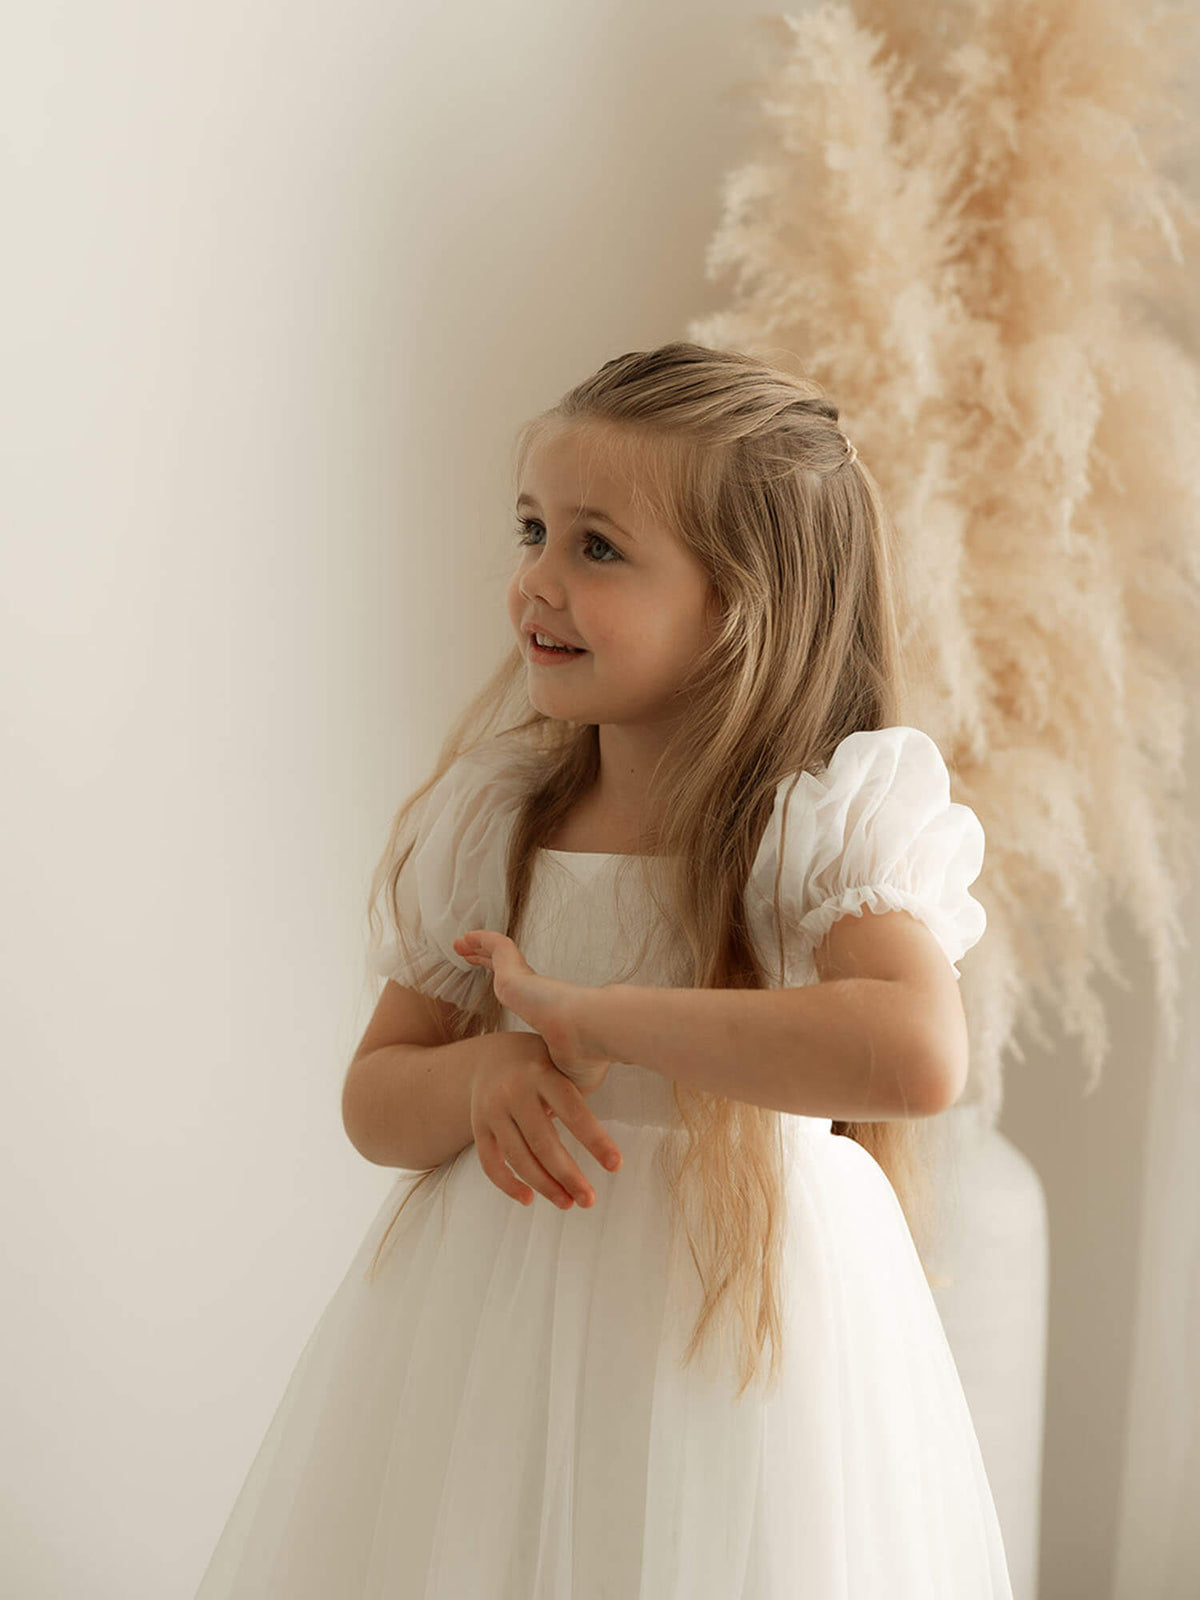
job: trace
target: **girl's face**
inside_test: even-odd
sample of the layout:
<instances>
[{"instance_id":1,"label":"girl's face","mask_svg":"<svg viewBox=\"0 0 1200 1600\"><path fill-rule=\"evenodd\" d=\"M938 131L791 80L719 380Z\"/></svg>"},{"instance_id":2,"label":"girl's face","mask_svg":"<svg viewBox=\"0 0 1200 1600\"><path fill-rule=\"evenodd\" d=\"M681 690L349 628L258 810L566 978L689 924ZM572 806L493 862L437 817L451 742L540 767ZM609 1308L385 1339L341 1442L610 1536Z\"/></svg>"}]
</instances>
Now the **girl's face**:
<instances>
[{"instance_id":1,"label":"girl's face","mask_svg":"<svg viewBox=\"0 0 1200 1600\"><path fill-rule=\"evenodd\" d=\"M586 723L644 725L674 721L681 711L674 692L707 639L716 614L716 594L704 569L672 532L635 512L628 485L605 462L602 442L578 425L544 435L530 450L517 499L517 564L506 594L509 616L526 656L529 699L542 714ZM586 652L542 664L531 653L534 626Z\"/></svg>"}]
</instances>

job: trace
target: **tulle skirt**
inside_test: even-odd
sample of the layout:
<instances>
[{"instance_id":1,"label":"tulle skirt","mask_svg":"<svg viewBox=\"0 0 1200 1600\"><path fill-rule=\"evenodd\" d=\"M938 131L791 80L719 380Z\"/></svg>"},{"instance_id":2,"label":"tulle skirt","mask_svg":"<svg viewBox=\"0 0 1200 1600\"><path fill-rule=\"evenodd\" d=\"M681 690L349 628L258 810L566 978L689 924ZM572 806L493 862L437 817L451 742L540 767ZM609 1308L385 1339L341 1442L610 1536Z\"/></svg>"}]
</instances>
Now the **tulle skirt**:
<instances>
[{"instance_id":1,"label":"tulle skirt","mask_svg":"<svg viewBox=\"0 0 1200 1600\"><path fill-rule=\"evenodd\" d=\"M606 1173L566 1127L555 1127L598 1196L592 1208L560 1211L538 1193L527 1208L501 1193L483 1173L473 1144L409 1201L369 1282L366 1271L388 1222L417 1175L401 1172L301 1354L215 1548L195 1600L1012 1600L1000 1529L965 1394L897 1195L871 1154L820 1119L785 1118L788 1147L782 1374L735 1394L741 1377L734 1338L681 1366L702 1299L683 1229L672 1225L658 1145L680 1131L605 1118L624 1158L620 1172Z\"/></svg>"}]
</instances>

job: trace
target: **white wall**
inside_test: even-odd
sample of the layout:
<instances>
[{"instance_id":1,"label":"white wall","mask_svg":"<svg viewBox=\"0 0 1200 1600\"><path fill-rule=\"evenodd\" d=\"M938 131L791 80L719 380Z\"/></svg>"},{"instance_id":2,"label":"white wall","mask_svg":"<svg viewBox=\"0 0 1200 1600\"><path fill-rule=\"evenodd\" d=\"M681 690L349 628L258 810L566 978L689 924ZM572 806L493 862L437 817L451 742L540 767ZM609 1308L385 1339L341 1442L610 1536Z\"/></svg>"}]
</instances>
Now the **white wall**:
<instances>
[{"instance_id":1,"label":"white wall","mask_svg":"<svg viewBox=\"0 0 1200 1600\"><path fill-rule=\"evenodd\" d=\"M190 1595L294 1361L391 1180L351 1148L339 1122L341 1077L372 1004L363 964L366 883L394 804L425 772L447 721L511 637L501 598L511 552L507 462L515 426L609 356L664 341L722 300L701 270L724 172L741 154L741 114L720 96L757 65L743 50L753 4L438 5L47 4L10 14L4 55L3 472L6 807L3 1244L0 1590L30 1600L179 1600ZM1051 1391L1108 1402L1085 1433L1074 1405L1051 1407L1050 1508L1072 1539L1092 1542L1096 1587L1045 1589L1043 1600L1102 1592L1126 1360L1118 1283L1099 1292L1088 1258L1130 1274L1143 1095L1130 1083L1087 1103L1087 1139L1033 1140L1046 1081L1064 1120L1077 1114L1069 1079L1028 1069L1013 1088L1005 1131L1055 1168L1050 1200L1061 1216ZM1093 1149L1114 1174L1106 1212L1081 1219ZM1150 1019L1142 986L1125 1027L1133 1040ZM1085 1389L1073 1346L1079 1327L1091 1331Z\"/></svg>"},{"instance_id":2,"label":"white wall","mask_svg":"<svg viewBox=\"0 0 1200 1600\"><path fill-rule=\"evenodd\" d=\"M735 113L719 104L742 28L736 9L488 5L50 4L6 18L3 297L6 809L3 1254L0 1590L30 1600L177 1600L190 1595L294 1360L392 1179L351 1148L340 1125L341 1077L372 1005L363 965L366 883L394 804L426 771L448 719L511 637L502 599L512 547L507 461L516 425L610 355L664 341L717 302L701 270L722 167L736 148Z\"/></svg>"},{"instance_id":3,"label":"white wall","mask_svg":"<svg viewBox=\"0 0 1200 1600\"><path fill-rule=\"evenodd\" d=\"M1050 1303L1041 1510L1040 1600L1188 1600L1200 1587L1200 1548L1192 1503L1200 1458L1200 1349L1194 1338L1200 1323L1200 1261L1193 1252L1198 1227L1193 1215L1196 1179L1155 1167L1171 1147L1182 1153L1187 1127L1200 1127L1195 1027L1200 1017L1200 910L1194 898L1182 908L1189 946L1182 959L1180 1065L1168 1067L1153 997L1153 972L1146 949L1126 919L1113 925L1113 944L1130 988L1099 979L1111 1033L1111 1050L1099 1088L1084 1097L1087 1070L1077 1040L1064 1040L1049 1018L1050 1048L1022 1038L1027 1060L1009 1065L999 1128L1029 1157L1044 1184L1049 1222ZM1200 794L1200 718L1194 701L1188 741L1187 793ZM1178 1104L1158 1107L1159 1122L1175 1130L1156 1153L1151 1135L1151 1110L1155 1094L1178 1096ZM1141 1361L1171 1360L1177 1369L1134 1378L1139 1334L1152 1352ZM1138 1392L1153 1404L1145 1416L1133 1412ZM1194 1172L1194 1149L1175 1156Z\"/></svg>"}]
</instances>

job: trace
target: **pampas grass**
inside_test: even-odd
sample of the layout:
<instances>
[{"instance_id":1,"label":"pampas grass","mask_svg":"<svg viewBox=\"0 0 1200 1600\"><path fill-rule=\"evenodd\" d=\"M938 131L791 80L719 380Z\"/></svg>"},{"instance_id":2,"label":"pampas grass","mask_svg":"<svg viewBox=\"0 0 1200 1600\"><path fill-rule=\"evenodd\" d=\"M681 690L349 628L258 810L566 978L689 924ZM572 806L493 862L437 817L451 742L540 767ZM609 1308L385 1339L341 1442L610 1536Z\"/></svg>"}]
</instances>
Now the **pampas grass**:
<instances>
[{"instance_id":1,"label":"pampas grass","mask_svg":"<svg viewBox=\"0 0 1200 1600\"><path fill-rule=\"evenodd\" d=\"M1046 1044L1037 1001L1081 1039L1093 1091L1110 1041L1095 967L1127 987L1106 935L1109 907L1125 909L1149 948L1168 1049L1176 1045L1182 905L1196 870L1182 781L1188 702L1200 660L1200 416L1194 253L1200 209L1164 167L1185 130L1186 76L1197 63L1197 22L1188 12L1118 0L971 0L961 5L824 4L806 15L762 20L772 55L764 75L749 85L763 148L725 181L722 218L706 257L710 279L730 278L729 307L688 325L686 338L766 356L818 380L840 407L842 424L889 500L907 555L906 646L921 666L905 719L928 730L946 755L958 797L979 813L989 845L975 893L988 910L989 931L964 968L962 989L971 1028L973 1089L993 1121L1001 1104L1001 1059L1023 1021Z\"/></svg>"}]
</instances>

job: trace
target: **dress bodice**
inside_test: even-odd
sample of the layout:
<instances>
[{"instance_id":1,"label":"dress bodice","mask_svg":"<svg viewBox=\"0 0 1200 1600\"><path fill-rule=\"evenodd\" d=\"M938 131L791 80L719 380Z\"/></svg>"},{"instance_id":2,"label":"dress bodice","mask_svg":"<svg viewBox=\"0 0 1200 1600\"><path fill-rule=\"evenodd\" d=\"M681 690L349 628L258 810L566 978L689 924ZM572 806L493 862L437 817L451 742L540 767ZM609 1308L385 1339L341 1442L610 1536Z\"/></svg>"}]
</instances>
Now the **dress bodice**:
<instances>
[{"instance_id":1,"label":"dress bodice","mask_svg":"<svg viewBox=\"0 0 1200 1600\"><path fill-rule=\"evenodd\" d=\"M677 942L668 938L635 859L613 854L540 849L536 853L527 907L518 941L523 956L536 971L565 981L594 986L617 981L670 987L687 985ZM588 1097L588 1106L601 1121L615 1119L647 1125L676 1126L679 1121L671 1081L635 1063L614 1062L600 1088ZM501 1029L533 1031L521 1018L504 1008L500 1024Z\"/></svg>"},{"instance_id":2,"label":"dress bodice","mask_svg":"<svg viewBox=\"0 0 1200 1600\"><path fill-rule=\"evenodd\" d=\"M685 941L654 887L663 858L541 848L536 853L521 927L510 929L506 871L516 816L542 774L541 758L502 734L466 751L427 792L417 815L417 838L394 888L406 939L373 952L372 963L383 976L468 1012L479 1010L492 975L454 949L457 936L475 927L509 931L534 970L579 984L692 987L692 969ZM817 770L800 769L782 776L745 885L745 922L767 987L795 987L816 981L814 951L839 917L903 910L928 926L957 980L957 961L982 937L987 921L983 905L968 892L982 865L985 835L972 809L951 799L948 769L934 740L917 728L899 725L849 733ZM675 1127L680 1121L670 1080L636 1063L615 1063L589 1103L598 1115ZM523 1020L504 1010L501 1027L531 1031Z\"/></svg>"}]
</instances>

